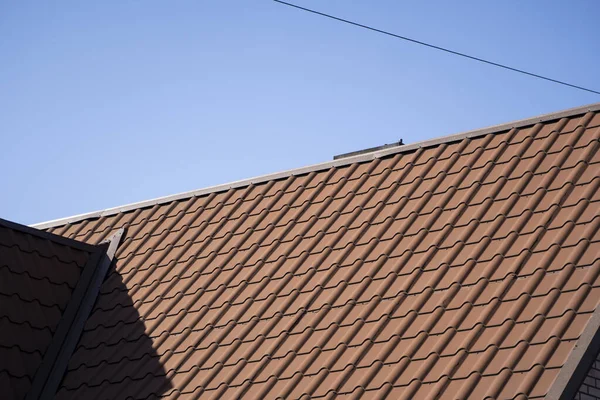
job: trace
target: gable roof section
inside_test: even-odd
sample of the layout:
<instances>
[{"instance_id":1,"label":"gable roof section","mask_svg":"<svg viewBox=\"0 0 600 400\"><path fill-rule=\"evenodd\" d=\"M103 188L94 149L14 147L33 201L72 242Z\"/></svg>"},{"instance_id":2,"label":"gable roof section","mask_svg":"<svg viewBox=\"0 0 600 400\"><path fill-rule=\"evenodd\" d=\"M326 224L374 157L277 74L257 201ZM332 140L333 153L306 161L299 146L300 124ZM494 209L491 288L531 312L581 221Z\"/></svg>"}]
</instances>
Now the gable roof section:
<instances>
[{"instance_id":1,"label":"gable roof section","mask_svg":"<svg viewBox=\"0 0 600 400\"><path fill-rule=\"evenodd\" d=\"M250 182L81 217L50 227L52 233L97 244L116 228L127 228L127 234L118 251L116 267L104 282L56 398L168 397L177 398L320 398L324 397L361 398L543 398L550 392L564 397L575 376L557 378L564 366L573 364L573 357L584 357L579 347L590 347L589 330L600 299L599 187L600 183L600 116L597 105L491 130L339 161Z\"/></svg>"},{"instance_id":2,"label":"gable roof section","mask_svg":"<svg viewBox=\"0 0 600 400\"><path fill-rule=\"evenodd\" d=\"M77 342L78 335L72 326L81 304L85 302L84 290L91 274L102 261L106 249L79 242L0 219L0 392L8 399L41 398L50 376L58 374L59 381L64 371L57 370L56 362L62 357L71 357L65 351L64 341L68 339ZM55 393L55 386L50 392Z\"/></svg>"}]
</instances>

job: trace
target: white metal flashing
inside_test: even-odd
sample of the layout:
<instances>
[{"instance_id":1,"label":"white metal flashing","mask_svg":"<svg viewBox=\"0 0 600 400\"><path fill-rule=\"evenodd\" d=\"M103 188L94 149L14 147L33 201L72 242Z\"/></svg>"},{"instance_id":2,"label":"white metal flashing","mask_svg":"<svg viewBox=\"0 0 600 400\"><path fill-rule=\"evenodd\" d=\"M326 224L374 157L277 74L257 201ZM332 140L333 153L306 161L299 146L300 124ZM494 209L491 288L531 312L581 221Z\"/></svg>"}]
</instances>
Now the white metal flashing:
<instances>
[{"instance_id":1,"label":"white metal flashing","mask_svg":"<svg viewBox=\"0 0 600 400\"><path fill-rule=\"evenodd\" d=\"M32 228L45 229L92 218L97 218L137 209L208 194L265 182L289 177L346 165L354 163L365 162L386 156L398 153L410 152L422 148L433 147L443 143L448 143L489 134L504 132L513 128L519 128L540 123L578 115L600 110L600 102L589 105L583 106L507 123L423 141L412 144L394 147L349 157L284 171L246 179L177 194L129 204L102 210L44 222L31 225Z\"/></svg>"}]
</instances>

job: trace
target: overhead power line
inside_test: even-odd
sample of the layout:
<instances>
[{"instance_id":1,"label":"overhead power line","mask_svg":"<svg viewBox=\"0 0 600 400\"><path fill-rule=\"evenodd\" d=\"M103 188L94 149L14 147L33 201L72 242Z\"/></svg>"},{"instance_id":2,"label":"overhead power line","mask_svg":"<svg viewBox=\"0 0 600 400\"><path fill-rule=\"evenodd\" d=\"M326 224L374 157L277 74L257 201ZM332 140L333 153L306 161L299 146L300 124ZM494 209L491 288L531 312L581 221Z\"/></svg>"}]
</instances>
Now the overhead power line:
<instances>
[{"instance_id":1,"label":"overhead power line","mask_svg":"<svg viewBox=\"0 0 600 400\"><path fill-rule=\"evenodd\" d=\"M463 53L421 41L389 32L369 26L321 12L311 9L299 6L294 4L279 0L272 0L278 3L304 11L355 26L393 37L399 39L403 40L448 53L476 61L501 68L526 75L551 82L584 91L600 95L599 91L594 90L559 80L505 65Z\"/></svg>"}]
</instances>

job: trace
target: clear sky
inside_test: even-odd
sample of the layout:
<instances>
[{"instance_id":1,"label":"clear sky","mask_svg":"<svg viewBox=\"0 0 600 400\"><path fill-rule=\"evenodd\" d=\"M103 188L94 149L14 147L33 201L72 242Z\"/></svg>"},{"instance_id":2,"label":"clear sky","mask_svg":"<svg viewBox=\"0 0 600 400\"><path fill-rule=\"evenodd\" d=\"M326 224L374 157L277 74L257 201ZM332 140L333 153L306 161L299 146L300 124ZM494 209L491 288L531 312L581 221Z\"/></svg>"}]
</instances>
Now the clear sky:
<instances>
[{"instance_id":1,"label":"clear sky","mask_svg":"<svg viewBox=\"0 0 600 400\"><path fill-rule=\"evenodd\" d=\"M0 1L0 164L1 176L0 217L27 224L93 211L329 160L333 155L396 141L413 142L600 101L598 96L508 72L302 12L268 0L170 1ZM295 0L297 4L530 71L600 90L600 0L549 1L533 0L474 1Z\"/></svg>"}]
</instances>

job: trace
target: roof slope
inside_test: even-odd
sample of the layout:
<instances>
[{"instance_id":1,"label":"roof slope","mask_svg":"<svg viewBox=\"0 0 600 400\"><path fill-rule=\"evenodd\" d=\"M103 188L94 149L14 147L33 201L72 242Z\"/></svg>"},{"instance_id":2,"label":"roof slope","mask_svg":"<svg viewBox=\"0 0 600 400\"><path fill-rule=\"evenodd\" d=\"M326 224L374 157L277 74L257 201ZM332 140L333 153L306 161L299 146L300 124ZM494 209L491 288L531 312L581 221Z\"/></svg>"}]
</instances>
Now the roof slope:
<instances>
[{"instance_id":1,"label":"roof slope","mask_svg":"<svg viewBox=\"0 0 600 400\"><path fill-rule=\"evenodd\" d=\"M7 399L23 399L28 392L66 309L84 267L92 254L92 247L82 244L75 246L62 238L47 234L43 236L33 230L22 230L15 224L0 220L0 391Z\"/></svg>"},{"instance_id":2,"label":"roof slope","mask_svg":"<svg viewBox=\"0 0 600 400\"><path fill-rule=\"evenodd\" d=\"M104 283L56 398L223 398L361 398L542 398L555 387L560 369L573 358L600 300L600 202L600 113L578 111L476 135L467 135L420 147L401 148L369 158L353 158L316 169L187 197L86 217L50 229L53 233L96 244L118 227L128 229L118 253L116 268Z\"/></svg>"}]
</instances>

